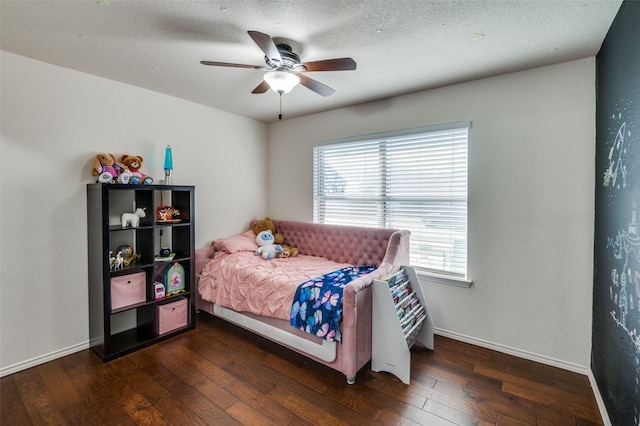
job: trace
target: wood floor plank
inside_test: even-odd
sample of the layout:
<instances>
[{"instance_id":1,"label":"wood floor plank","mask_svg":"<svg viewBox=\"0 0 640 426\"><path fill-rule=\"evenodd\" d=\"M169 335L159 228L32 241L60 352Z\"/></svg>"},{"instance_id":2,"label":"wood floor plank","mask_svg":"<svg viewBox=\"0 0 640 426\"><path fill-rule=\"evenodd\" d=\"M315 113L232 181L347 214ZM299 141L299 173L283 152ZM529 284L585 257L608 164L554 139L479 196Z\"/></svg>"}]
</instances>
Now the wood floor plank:
<instances>
[{"instance_id":1,"label":"wood floor plank","mask_svg":"<svg viewBox=\"0 0 640 426\"><path fill-rule=\"evenodd\" d=\"M184 382L191 386L203 395L223 409L226 409L237 401L236 397L223 387L199 373L188 360L175 359L169 352L161 346L156 346L151 350L158 354L157 360L169 369Z\"/></svg>"},{"instance_id":2,"label":"wood floor plank","mask_svg":"<svg viewBox=\"0 0 640 426\"><path fill-rule=\"evenodd\" d=\"M121 371L120 373L123 374L123 378L124 382L133 387L148 401L152 404L155 404L167 398L167 393L165 388L163 388L161 384L157 382L143 370L139 368L125 373Z\"/></svg>"},{"instance_id":3,"label":"wood floor plank","mask_svg":"<svg viewBox=\"0 0 640 426\"><path fill-rule=\"evenodd\" d=\"M363 417L375 420L379 415L382 410L382 406L373 398L363 392L363 386L360 384L355 384L350 386L346 386L343 384L337 385L329 385L323 394L338 402L342 405L357 413L361 414Z\"/></svg>"},{"instance_id":4,"label":"wood floor plank","mask_svg":"<svg viewBox=\"0 0 640 426\"><path fill-rule=\"evenodd\" d=\"M32 423L27 412L26 408L15 382L15 374L13 375L2 379L0 387L0 424L7 425L31 425Z\"/></svg>"},{"instance_id":5,"label":"wood floor plank","mask_svg":"<svg viewBox=\"0 0 640 426\"><path fill-rule=\"evenodd\" d=\"M384 409L381 413L378 419L378 422L383 425L390 426L410 426L421 425L421 423L416 422L401 416L395 412L390 410Z\"/></svg>"},{"instance_id":6,"label":"wood floor plank","mask_svg":"<svg viewBox=\"0 0 640 426\"><path fill-rule=\"evenodd\" d=\"M496 426L528 426L532 423L525 423L518 419L515 419L507 415L503 414L499 414L497 422L496 421ZM534 425L537 423L533 423Z\"/></svg>"},{"instance_id":7,"label":"wood floor plank","mask_svg":"<svg viewBox=\"0 0 640 426\"><path fill-rule=\"evenodd\" d=\"M218 365L218 357L215 356L215 350L204 348L197 349L197 352L186 346L182 345L175 345L166 348L174 357L181 360L188 359L190 364L193 368L197 369L198 373L210 379L228 391L232 391L236 387L243 383ZM232 360L225 360L222 365L228 364ZM236 402L232 400L231 405Z\"/></svg>"},{"instance_id":8,"label":"wood floor plank","mask_svg":"<svg viewBox=\"0 0 640 426\"><path fill-rule=\"evenodd\" d=\"M516 376L512 371L508 372L504 372L499 369L482 365L477 365L474 372L482 375L499 379L504 381L503 391L515 395L556 408L565 407L575 410L575 413L580 415L586 419L593 420L599 418L599 412L592 393L583 392L577 393L564 390L548 384L543 384L538 381L532 381L528 377Z\"/></svg>"},{"instance_id":9,"label":"wood floor plank","mask_svg":"<svg viewBox=\"0 0 640 426\"><path fill-rule=\"evenodd\" d=\"M584 375L576 374L570 371L561 369L557 367L543 364L530 360L503 353L492 351L491 353L490 364L497 368L503 369L506 371L516 371L516 375L529 378L531 380L539 380L543 383L549 383L556 384L560 382L570 383L587 388L591 387L588 377ZM485 363L479 360L478 363Z\"/></svg>"},{"instance_id":10,"label":"wood floor plank","mask_svg":"<svg viewBox=\"0 0 640 426\"><path fill-rule=\"evenodd\" d=\"M299 418L300 417L295 417L295 419L286 425L289 426L313 426L313 423L311 423Z\"/></svg>"},{"instance_id":11,"label":"wood floor plank","mask_svg":"<svg viewBox=\"0 0 640 426\"><path fill-rule=\"evenodd\" d=\"M290 350L216 318L199 314L197 328L104 364L91 350L84 350L0 379L1 424L127 425L146 424L199 425L269 425L306 426L318 424L464 426L474 425L599 426L603 424L588 380L586 376L435 335L435 351L416 343L411 352L411 383L407 386L391 373L371 371L369 363L359 372L355 385L347 385L344 375Z\"/></svg>"},{"instance_id":12,"label":"wood floor plank","mask_svg":"<svg viewBox=\"0 0 640 426\"><path fill-rule=\"evenodd\" d=\"M58 362L54 361L37 366L36 370L44 384L46 390L48 390L57 406L61 410L77 404L81 403L82 399L80 395Z\"/></svg>"},{"instance_id":13,"label":"wood floor plank","mask_svg":"<svg viewBox=\"0 0 640 426\"><path fill-rule=\"evenodd\" d=\"M271 353L264 359L264 363L275 370L280 372L293 378L309 387L321 392L326 389L326 383L317 379L306 366L308 365L308 360L307 362L300 360L299 355L297 354L289 356L275 355Z\"/></svg>"},{"instance_id":14,"label":"wood floor plank","mask_svg":"<svg viewBox=\"0 0 640 426\"><path fill-rule=\"evenodd\" d=\"M38 373L44 384L46 389L51 396L64 419L66 424L73 425L101 425L103 421L91 410L83 399L58 361L53 361L36 367Z\"/></svg>"},{"instance_id":15,"label":"wood floor plank","mask_svg":"<svg viewBox=\"0 0 640 426\"><path fill-rule=\"evenodd\" d=\"M64 425L66 421L55 405L54 399L46 390L44 384L35 369L31 369L16 374L15 381L17 389L25 406L26 411L34 424L49 425Z\"/></svg>"},{"instance_id":16,"label":"wood floor plank","mask_svg":"<svg viewBox=\"0 0 640 426\"><path fill-rule=\"evenodd\" d=\"M258 411L266 418L279 424L287 424L295 419L295 415L285 409L262 393L250 384L238 379L223 369L212 363L208 357L211 355L209 348L199 348L197 353L193 352L185 346L179 345L175 345L169 349L172 354L177 357L182 357L189 353L189 358L194 366L205 376L218 383L254 410ZM229 364L225 361L224 365Z\"/></svg>"},{"instance_id":17,"label":"wood floor plank","mask_svg":"<svg viewBox=\"0 0 640 426\"><path fill-rule=\"evenodd\" d=\"M452 408L460 411L466 414L471 418L477 421L481 421L494 424L497 420L497 411L482 398L478 398L474 395L467 392L465 386L461 386L454 383L450 383L443 380L439 380L434 387L434 391L429 399Z\"/></svg>"},{"instance_id":18,"label":"wood floor plank","mask_svg":"<svg viewBox=\"0 0 640 426\"><path fill-rule=\"evenodd\" d=\"M419 370L411 372L411 380L421 380L425 375L427 380L433 379L447 381L445 382L466 386L469 380L469 376L466 372L462 372L455 368L450 369L446 366L439 363L432 363Z\"/></svg>"},{"instance_id":19,"label":"wood floor plank","mask_svg":"<svg viewBox=\"0 0 640 426\"><path fill-rule=\"evenodd\" d=\"M423 409L428 412L451 422L457 425L464 426L475 426L479 424L472 416L462 411L436 401L433 399L428 399ZM494 424L490 422L483 422L486 424Z\"/></svg>"},{"instance_id":20,"label":"wood floor plank","mask_svg":"<svg viewBox=\"0 0 640 426\"><path fill-rule=\"evenodd\" d=\"M592 405L580 396L570 395L563 391L554 390L551 388L546 390L538 388L534 389L505 382L504 387L505 392L535 401L558 410L563 409L569 409L577 415L589 421L598 421L600 416L594 401Z\"/></svg>"},{"instance_id":21,"label":"wood floor plank","mask_svg":"<svg viewBox=\"0 0 640 426\"><path fill-rule=\"evenodd\" d=\"M136 389L146 400L150 402L159 413L171 424L205 425L207 423L202 420L185 406L177 399L172 397L161 384L157 382L143 370L139 368L132 358L122 358L120 363L114 363L117 367L125 382Z\"/></svg>"},{"instance_id":22,"label":"wood floor plank","mask_svg":"<svg viewBox=\"0 0 640 426\"><path fill-rule=\"evenodd\" d=\"M520 398L505 392L502 389L503 382L491 379L476 378L471 380L467 386L466 390L469 394L478 399L482 398L487 406L496 411L496 413L505 415L518 420L524 423L533 424L540 423L541 419L557 419L560 423L565 425L574 423L574 414L567 411L558 411L525 398Z\"/></svg>"},{"instance_id":23,"label":"wood floor plank","mask_svg":"<svg viewBox=\"0 0 640 426\"><path fill-rule=\"evenodd\" d=\"M367 387L369 392L373 391L380 392L387 399L392 398L403 404L408 404L418 408L422 408L431 394L436 381L434 380L430 387L419 382L415 382L408 386L403 383L397 378L389 373L379 372L374 372L370 370L358 377L358 383Z\"/></svg>"},{"instance_id":24,"label":"wood floor plank","mask_svg":"<svg viewBox=\"0 0 640 426\"><path fill-rule=\"evenodd\" d=\"M332 412L328 412L317 405L318 400L310 400L293 393L281 386L278 386L269 393L271 397L279 401L284 406L303 420L309 421L318 426L333 426L342 425L346 426L350 424L348 421L343 421L338 414L337 416ZM372 423L371 420L361 418L357 420L362 424ZM350 418L350 421L354 420Z\"/></svg>"},{"instance_id":25,"label":"wood floor plank","mask_svg":"<svg viewBox=\"0 0 640 426\"><path fill-rule=\"evenodd\" d=\"M262 415L261 413L242 401L238 401L227 409L226 412L236 419L242 424L246 425L277 426L281 425L281 423L275 422Z\"/></svg>"},{"instance_id":26,"label":"wood floor plank","mask_svg":"<svg viewBox=\"0 0 640 426\"><path fill-rule=\"evenodd\" d=\"M394 410L393 413L397 416L403 419L403 421L408 421L422 425L431 426L460 426L460 425L426 411L408 405L399 410ZM387 418L388 414L383 412L380 417L383 418Z\"/></svg>"},{"instance_id":27,"label":"wood floor plank","mask_svg":"<svg viewBox=\"0 0 640 426\"><path fill-rule=\"evenodd\" d=\"M126 424L128 421L132 422L131 418L125 411L121 405L114 400L108 391L97 379L96 375L88 369L85 360L96 357L88 351L84 351L60 359L59 362L65 373L83 399L89 412L96 416L101 424L106 425ZM101 364L97 368L104 368ZM89 356L82 356L88 354Z\"/></svg>"},{"instance_id":28,"label":"wood floor plank","mask_svg":"<svg viewBox=\"0 0 640 426\"><path fill-rule=\"evenodd\" d=\"M312 401L317 408L329 412L338 417L342 418L346 417L356 419L364 424L376 418L379 412L379 408L374 404L370 404L369 410L362 410L362 406L357 407L346 405L346 400L335 399L335 392L332 393L327 391L319 392L287 376L273 370L271 374L277 388L286 388L288 392L295 394L295 398L300 398L308 401ZM327 375L319 374L318 379L328 384L339 384L344 388L349 387L338 375L332 373ZM321 368L314 366L309 368L320 373L327 371L325 366L316 366ZM274 392L270 392L269 395L274 395ZM300 416L298 412L293 412L297 415Z\"/></svg>"},{"instance_id":29,"label":"wood floor plank","mask_svg":"<svg viewBox=\"0 0 640 426\"><path fill-rule=\"evenodd\" d=\"M222 409L191 386L186 383L178 376L159 362L155 363L146 363L142 368L146 373L167 390L167 394L178 400L183 405L209 425L236 425L241 424Z\"/></svg>"},{"instance_id":30,"label":"wood floor plank","mask_svg":"<svg viewBox=\"0 0 640 426\"><path fill-rule=\"evenodd\" d=\"M136 423L153 424L163 425L167 423L161 413L155 408L151 402L147 399L126 381L125 376L121 375L114 365L111 364L100 370L97 375L98 379L111 394L114 399L119 402L122 407Z\"/></svg>"},{"instance_id":31,"label":"wood floor plank","mask_svg":"<svg viewBox=\"0 0 640 426\"><path fill-rule=\"evenodd\" d=\"M177 399L169 395L165 398L154 402L154 406L170 424L177 425L183 425L181 424L192 426L206 425L207 423Z\"/></svg>"}]
</instances>

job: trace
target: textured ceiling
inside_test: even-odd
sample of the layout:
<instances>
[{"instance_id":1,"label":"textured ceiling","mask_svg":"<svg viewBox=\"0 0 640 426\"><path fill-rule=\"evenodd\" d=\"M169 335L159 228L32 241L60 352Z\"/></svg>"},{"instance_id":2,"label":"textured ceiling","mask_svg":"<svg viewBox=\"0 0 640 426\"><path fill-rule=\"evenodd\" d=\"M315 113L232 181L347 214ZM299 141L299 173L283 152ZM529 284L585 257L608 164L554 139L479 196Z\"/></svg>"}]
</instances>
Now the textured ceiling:
<instances>
[{"instance_id":1,"label":"textured ceiling","mask_svg":"<svg viewBox=\"0 0 640 426\"><path fill-rule=\"evenodd\" d=\"M250 93L261 81L263 70L202 66L200 60L264 65L263 53L247 34L248 29L270 34L276 41L287 41L304 62L351 56L357 63L356 71L314 72L306 75L336 89L334 96L323 97L300 85L282 97L284 119L503 73L595 56L621 4L621 0L492 0L430 1L412 0L238 1L122 1L114 0L62 1L14 1L0 0L0 46L3 50L57 65L156 91L266 122L278 120L279 96L271 91L258 95Z\"/></svg>"}]
</instances>

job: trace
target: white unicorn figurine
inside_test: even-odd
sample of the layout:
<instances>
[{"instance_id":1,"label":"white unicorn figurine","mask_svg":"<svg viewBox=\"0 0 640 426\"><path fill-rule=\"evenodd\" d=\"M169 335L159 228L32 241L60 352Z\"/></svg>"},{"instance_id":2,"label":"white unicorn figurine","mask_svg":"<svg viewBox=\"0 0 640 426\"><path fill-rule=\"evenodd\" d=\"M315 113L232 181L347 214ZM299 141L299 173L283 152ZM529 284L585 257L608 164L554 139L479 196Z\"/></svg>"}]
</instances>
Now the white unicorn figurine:
<instances>
[{"instance_id":1,"label":"white unicorn figurine","mask_svg":"<svg viewBox=\"0 0 640 426\"><path fill-rule=\"evenodd\" d=\"M115 270L122 270L123 268L124 259L120 251L117 252L115 263Z\"/></svg>"},{"instance_id":2,"label":"white unicorn figurine","mask_svg":"<svg viewBox=\"0 0 640 426\"><path fill-rule=\"evenodd\" d=\"M113 251L110 250L109 253L109 258L110 270L115 270L116 262L116 258L117 257L113 256Z\"/></svg>"},{"instance_id":3,"label":"white unicorn figurine","mask_svg":"<svg viewBox=\"0 0 640 426\"><path fill-rule=\"evenodd\" d=\"M129 223L132 228L139 228L140 218L146 217L146 212L145 214L146 207L144 208L137 208L134 213L123 213L121 216L121 224L122 228L126 228Z\"/></svg>"}]
</instances>

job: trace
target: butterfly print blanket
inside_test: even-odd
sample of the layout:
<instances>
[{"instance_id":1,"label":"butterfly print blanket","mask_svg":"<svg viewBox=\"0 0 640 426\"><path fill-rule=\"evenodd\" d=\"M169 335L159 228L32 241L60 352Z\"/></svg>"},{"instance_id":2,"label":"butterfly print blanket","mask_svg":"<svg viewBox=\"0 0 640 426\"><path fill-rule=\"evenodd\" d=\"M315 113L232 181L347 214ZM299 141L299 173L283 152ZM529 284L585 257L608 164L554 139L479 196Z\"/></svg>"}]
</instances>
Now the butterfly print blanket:
<instances>
[{"instance_id":1,"label":"butterfly print blanket","mask_svg":"<svg viewBox=\"0 0 640 426\"><path fill-rule=\"evenodd\" d=\"M340 322L342 317L343 290L346 285L359 277L373 272L377 267L373 266L350 266L329 273L304 282L297 287L291 309L291 326L315 335L329 341L341 342Z\"/></svg>"}]
</instances>

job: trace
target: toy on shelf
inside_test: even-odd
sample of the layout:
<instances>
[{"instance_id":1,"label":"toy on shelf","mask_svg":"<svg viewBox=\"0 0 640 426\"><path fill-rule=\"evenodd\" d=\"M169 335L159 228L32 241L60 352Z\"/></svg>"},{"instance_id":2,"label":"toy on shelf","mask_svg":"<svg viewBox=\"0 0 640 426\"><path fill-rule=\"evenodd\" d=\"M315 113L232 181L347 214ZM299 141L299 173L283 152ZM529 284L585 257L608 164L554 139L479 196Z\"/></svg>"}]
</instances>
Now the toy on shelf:
<instances>
[{"instance_id":1,"label":"toy on shelf","mask_svg":"<svg viewBox=\"0 0 640 426\"><path fill-rule=\"evenodd\" d=\"M163 283L159 282L155 282L154 285L154 296L156 300L161 299L165 297L165 287Z\"/></svg>"},{"instance_id":2,"label":"toy on shelf","mask_svg":"<svg viewBox=\"0 0 640 426\"><path fill-rule=\"evenodd\" d=\"M175 253L172 253L170 248L166 247L161 247L161 248L158 255L154 257L154 261L163 262L167 262L172 261L175 256Z\"/></svg>"},{"instance_id":3,"label":"toy on shelf","mask_svg":"<svg viewBox=\"0 0 640 426\"><path fill-rule=\"evenodd\" d=\"M170 206L161 206L157 208L157 223L178 223L182 221L179 217L180 215L180 211Z\"/></svg>"},{"instance_id":4,"label":"toy on shelf","mask_svg":"<svg viewBox=\"0 0 640 426\"><path fill-rule=\"evenodd\" d=\"M149 176L144 174L139 170L142 166L143 158L140 156L122 155L120 160L128 169L130 176L131 174L130 183L133 184L140 184L149 185L153 183L153 179Z\"/></svg>"},{"instance_id":5,"label":"toy on shelf","mask_svg":"<svg viewBox=\"0 0 640 426\"><path fill-rule=\"evenodd\" d=\"M126 167L123 163L119 162L113 154L105 153L100 153L95 156L94 161L94 165L92 171L92 175L98 177L97 181L101 183L115 183L128 184L131 177L128 173L125 173Z\"/></svg>"},{"instance_id":6,"label":"toy on shelf","mask_svg":"<svg viewBox=\"0 0 640 426\"><path fill-rule=\"evenodd\" d=\"M185 272L183 266L178 262L174 262L171 266L166 268L164 272L164 278L166 297L170 296L184 292L185 292Z\"/></svg>"},{"instance_id":7,"label":"toy on shelf","mask_svg":"<svg viewBox=\"0 0 640 426\"><path fill-rule=\"evenodd\" d=\"M118 254L116 254L115 266L113 269L117 271L122 269L124 266L124 257L122 257L122 252L118 252Z\"/></svg>"},{"instance_id":8,"label":"toy on shelf","mask_svg":"<svg viewBox=\"0 0 640 426\"><path fill-rule=\"evenodd\" d=\"M126 228L129 224L133 229L139 227L140 219L146 217L146 212L145 214L146 207L144 208L137 208L135 212L131 213L123 213L121 216L121 224L122 228Z\"/></svg>"},{"instance_id":9,"label":"toy on shelf","mask_svg":"<svg viewBox=\"0 0 640 426\"><path fill-rule=\"evenodd\" d=\"M109 253L109 260L110 270L112 271L116 269L116 256L113 255L113 251L110 250Z\"/></svg>"},{"instance_id":10,"label":"toy on shelf","mask_svg":"<svg viewBox=\"0 0 640 426\"><path fill-rule=\"evenodd\" d=\"M120 246L115 250L122 254L124 266L128 267L136 261L140 260L142 254L138 253L135 253L133 247L125 244Z\"/></svg>"}]
</instances>

